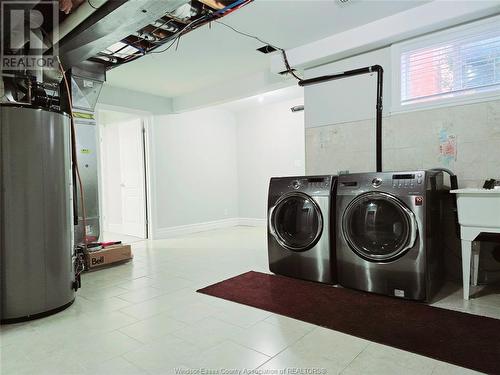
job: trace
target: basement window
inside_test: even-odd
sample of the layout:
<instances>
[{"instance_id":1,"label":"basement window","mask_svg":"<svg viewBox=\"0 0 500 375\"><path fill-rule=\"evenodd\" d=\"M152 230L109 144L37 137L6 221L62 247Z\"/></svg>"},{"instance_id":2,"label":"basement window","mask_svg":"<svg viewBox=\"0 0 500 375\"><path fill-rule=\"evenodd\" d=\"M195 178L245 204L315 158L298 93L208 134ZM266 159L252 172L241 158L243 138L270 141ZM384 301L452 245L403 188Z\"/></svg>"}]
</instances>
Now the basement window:
<instances>
[{"instance_id":1,"label":"basement window","mask_svg":"<svg viewBox=\"0 0 500 375\"><path fill-rule=\"evenodd\" d=\"M500 17L494 17L489 19L458 27L392 46L394 72L395 71L393 92L395 92L393 106L394 111L401 111L434 106L451 105L460 103L487 100L500 96Z\"/></svg>"}]
</instances>

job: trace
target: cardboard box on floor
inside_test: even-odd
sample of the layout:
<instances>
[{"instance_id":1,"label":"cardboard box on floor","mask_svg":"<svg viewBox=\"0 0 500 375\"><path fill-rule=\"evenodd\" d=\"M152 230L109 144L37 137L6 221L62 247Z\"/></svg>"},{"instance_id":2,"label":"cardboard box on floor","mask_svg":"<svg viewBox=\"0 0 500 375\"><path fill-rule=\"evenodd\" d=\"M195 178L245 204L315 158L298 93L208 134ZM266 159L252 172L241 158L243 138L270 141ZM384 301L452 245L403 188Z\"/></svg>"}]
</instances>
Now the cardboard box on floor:
<instances>
[{"instance_id":1,"label":"cardboard box on floor","mask_svg":"<svg viewBox=\"0 0 500 375\"><path fill-rule=\"evenodd\" d=\"M133 256L130 245L113 245L105 248L101 250L86 253L85 257L87 269L93 269L104 266L119 262L122 262L133 258Z\"/></svg>"}]
</instances>

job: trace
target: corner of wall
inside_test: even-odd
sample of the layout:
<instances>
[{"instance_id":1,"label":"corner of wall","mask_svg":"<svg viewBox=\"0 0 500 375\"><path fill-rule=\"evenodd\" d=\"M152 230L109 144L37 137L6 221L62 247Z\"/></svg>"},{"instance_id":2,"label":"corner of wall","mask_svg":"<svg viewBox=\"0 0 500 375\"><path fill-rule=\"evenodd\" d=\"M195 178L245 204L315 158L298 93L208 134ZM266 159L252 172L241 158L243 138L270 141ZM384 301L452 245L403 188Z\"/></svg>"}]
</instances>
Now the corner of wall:
<instances>
[{"instance_id":1,"label":"corner of wall","mask_svg":"<svg viewBox=\"0 0 500 375\"><path fill-rule=\"evenodd\" d=\"M179 226L164 228L158 228L153 231L152 239L166 239L198 233L212 230L229 228L238 226L257 227L266 227L266 219L248 218L237 218L232 218L200 223Z\"/></svg>"},{"instance_id":2,"label":"corner of wall","mask_svg":"<svg viewBox=\"0 0 500 375\"><path fill-rule=\"evenodd\" d=\"M238 218L228 218L230 219L225 219L201 223L191 224L172 227L162 228L157 228L155 231L155 239L165 239L177 237L196 233L218 229L228 228L236 226L240 223Z\"/></svg>"}]
</instances>

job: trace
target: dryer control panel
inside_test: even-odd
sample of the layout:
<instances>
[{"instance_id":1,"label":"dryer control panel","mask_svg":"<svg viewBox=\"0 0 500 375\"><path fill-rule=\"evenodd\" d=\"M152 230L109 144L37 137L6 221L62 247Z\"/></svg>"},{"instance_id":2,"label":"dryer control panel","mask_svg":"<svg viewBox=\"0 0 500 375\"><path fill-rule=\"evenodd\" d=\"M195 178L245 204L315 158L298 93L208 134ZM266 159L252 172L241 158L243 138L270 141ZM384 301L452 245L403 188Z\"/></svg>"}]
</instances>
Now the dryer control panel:
<instances>
[{"instance_id":1,"label":"dryer control panel","mask_svg":"<svg viewBox=\"0 0 500 375\"><path fill-rule=\"evenodd\" d=\"M413 188L419 185L422 185L424 181L424 176L423 172L416 172L418 173L398 174L393 174L392 179L393 188Z\"/></svg>"},{"instance_id":2,"label":"dryer control panel","mask_svg":"<svg viewBox=\"0 0 500 375\"><path fill-rule=\"evenodd\" d=\"M432 188L431 177L437 174L435 172L424 170L414 170L414 171L366 173L347 174L339 176L339 183L337 191L337 195L357 195L362 192L371 191L382 191L399 195L416 195L421 194L428 189Z\"/></svg>"}]
</instances>

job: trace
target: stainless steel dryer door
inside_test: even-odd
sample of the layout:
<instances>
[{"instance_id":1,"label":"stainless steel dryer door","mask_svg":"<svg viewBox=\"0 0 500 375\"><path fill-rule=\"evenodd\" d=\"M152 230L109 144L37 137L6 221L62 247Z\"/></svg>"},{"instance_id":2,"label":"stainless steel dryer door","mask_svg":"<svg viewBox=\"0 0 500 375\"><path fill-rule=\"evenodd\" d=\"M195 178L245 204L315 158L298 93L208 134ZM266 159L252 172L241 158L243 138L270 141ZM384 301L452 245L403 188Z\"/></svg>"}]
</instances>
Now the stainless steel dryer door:
<instances>
[{"instance_id":1,"label":"stainless steel dryer door","mask_svg":"<svg viewBox=\"0 0 500 375\"><path fill-rule=\"evenodd\" d=\"M320 208L314 199L306 194L298 192L294 192L283 195L269 211L269 231L280 245L289 250L299 252L308 250L315 246L321 237L323 229L323 218Z\"/></svg>"},{"instance_id":2,"label":"stainless steel dryer door","mask_svg":"<svg viewBox=\"0 0 500 375\"><path fill-rule=\"evenodd\" d=\"M369 261L384 262L391 261L401 256L408 250L414 246L417 235L417 225L414 214L403 202L392 195L380 192L369 192L359 196L352 201L345 210L342 221L342 232L351 249L361 257Z\"/></svg>"}]
</instances>

